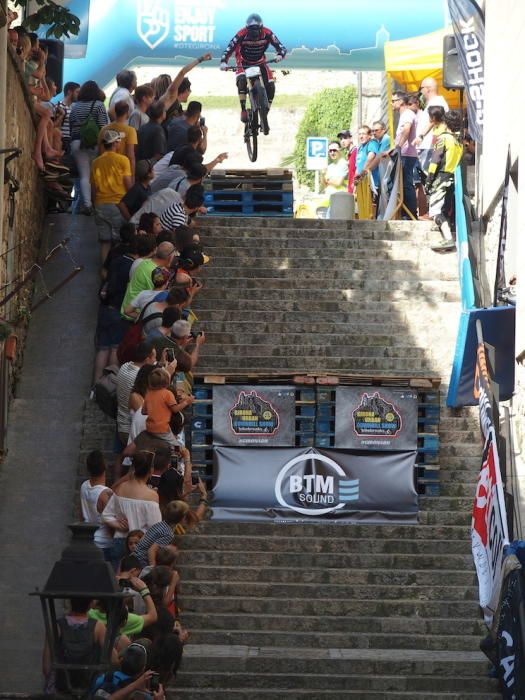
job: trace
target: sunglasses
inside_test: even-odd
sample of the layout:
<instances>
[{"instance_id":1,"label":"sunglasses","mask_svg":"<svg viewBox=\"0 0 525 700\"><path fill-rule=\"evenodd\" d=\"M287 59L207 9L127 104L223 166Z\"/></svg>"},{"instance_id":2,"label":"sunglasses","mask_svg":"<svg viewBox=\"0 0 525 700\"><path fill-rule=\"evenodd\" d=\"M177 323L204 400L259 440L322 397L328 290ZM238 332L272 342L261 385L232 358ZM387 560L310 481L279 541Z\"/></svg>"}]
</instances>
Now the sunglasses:
<instances>
[{"instance_id":1,"label":"sunglasses","mask_svg":"<svg viewBox=\"0 0 525 700\"><path fill-rule=\"evenodd\" d=\"M328 152L331 153L335 153L339 152L339 149L329 149Z\"/></svg>"}]
</instances>

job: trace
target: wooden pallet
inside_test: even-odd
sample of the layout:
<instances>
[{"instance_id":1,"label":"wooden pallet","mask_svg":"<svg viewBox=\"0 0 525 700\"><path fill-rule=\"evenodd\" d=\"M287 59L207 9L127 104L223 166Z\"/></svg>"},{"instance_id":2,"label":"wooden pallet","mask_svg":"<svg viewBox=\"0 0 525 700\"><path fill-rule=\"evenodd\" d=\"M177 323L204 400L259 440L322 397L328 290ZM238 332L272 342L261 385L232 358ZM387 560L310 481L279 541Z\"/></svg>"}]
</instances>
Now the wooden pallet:
<instances>
[{"instance_id":1,"label":"wooden pallet","mask_svg":"<svg viewBox=\"0 0 525 700\"><path fill-rule=\"evenodd\" d=\"M294 383L296 387L295 416L295 445L299 447L315 446L321 448L333 448L335 443L335 422L336 384L301 383L293 380L302 380L306 377L281 373L262 376L253 374L237 375L208 375L195 385L194 392L196 400L193 406L190 440L193 462L202 477L211 483L213 466L213 417L212 412L213 384L251 384ZM439 437L440 395L438 389L418 390L418 411L417 450L414 479L418 495L440 496L439 467ZM410 386L405 378L404 384L383 382L385 386ZM361 375L359 384L368 384ZM325 380L324 375L310 378ZM378 377L375 385L380 385Z\"/></svg>"}]
</instances>

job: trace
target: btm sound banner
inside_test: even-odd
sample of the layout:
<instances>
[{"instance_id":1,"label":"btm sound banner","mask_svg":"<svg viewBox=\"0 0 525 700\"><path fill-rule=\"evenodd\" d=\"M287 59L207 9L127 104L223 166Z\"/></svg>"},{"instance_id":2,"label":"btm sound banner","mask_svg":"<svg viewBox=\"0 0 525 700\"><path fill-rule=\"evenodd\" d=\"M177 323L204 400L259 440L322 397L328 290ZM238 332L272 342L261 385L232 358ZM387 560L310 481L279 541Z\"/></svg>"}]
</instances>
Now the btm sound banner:
<instances>
[{"instance_id":1,"label":"btm sound banner","mask_svg":"<svg viewBox=\"0 0 525 700\"><path fill-rule=\"evenodd\" d=\"M417 393L409 388L397 389L382 387L339 386L336 391L335 447L340 448L347 448L378 451L389 450L414 450L417 446Z\"/></svg>"},{"instance_id":2,"label":"btm sound banner","mask_svg":"<svg viewBox=\"0 0 525 700\"><path fill-rule=\"evenodd\" d=\"M365 451L327 450L312 448L243 448L216 446L214 450L215 480L212 519L223 520L293 522L331 521L346 522L367 521L371 523L417 523L418 504L413 475L416 451L383 451L380 455Z\"/></svg>"},{"instance_id":3,"label":"btm sound banner","mask_svg":"<svg viewBox=\"0 0 525 700\"><path fill-rule=\"evenodd\" d=\"M283 386L253 386L225 385L215 387L213 394L213 444L235 446L291 446L295 444L295 388Z\"/></svg>"}]
</instances>

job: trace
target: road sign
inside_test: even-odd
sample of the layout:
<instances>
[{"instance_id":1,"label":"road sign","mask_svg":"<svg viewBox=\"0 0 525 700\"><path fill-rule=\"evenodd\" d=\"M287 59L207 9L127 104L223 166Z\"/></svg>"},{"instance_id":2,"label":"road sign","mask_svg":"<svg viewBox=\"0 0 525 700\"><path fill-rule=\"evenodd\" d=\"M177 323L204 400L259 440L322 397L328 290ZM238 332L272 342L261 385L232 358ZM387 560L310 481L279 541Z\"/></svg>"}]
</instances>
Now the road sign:
<instances>
[{"instance_id":1,"label":"road sign","mask_svg":"<svg viewBox=\"0 0 525 700\"><path fill-rule=\"evenodd\" d=\"M328 163L328 139L324 137L308 137L306 143L306 166L307 170L322 170L326 168Z\"/></svg>"}]
</instances>

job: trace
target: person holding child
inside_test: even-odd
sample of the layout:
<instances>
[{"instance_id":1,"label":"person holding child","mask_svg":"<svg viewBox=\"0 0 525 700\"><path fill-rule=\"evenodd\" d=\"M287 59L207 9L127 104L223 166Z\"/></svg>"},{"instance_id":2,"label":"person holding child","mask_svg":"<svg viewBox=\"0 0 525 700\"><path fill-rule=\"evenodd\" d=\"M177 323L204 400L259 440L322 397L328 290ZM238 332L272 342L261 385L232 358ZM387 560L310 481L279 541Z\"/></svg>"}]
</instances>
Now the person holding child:
<instances>
[{"instance_id":1,"label":"person holding child","mask_svg":"<svg viewBox=\"0 0 525 700\"><path fill-rule=\"evenodd\" d=\"M178 362L174 360L164 368L157 368L148 376L148 388L142 408L142 413L147 415L146 424L146 429L148 433L167 442L173 447L181 447L170 427L170 421L173 414L181 412L195 401L194 396L187 396L177 402L174 394L169 387Z\"/></svg>"}]
</instances>

